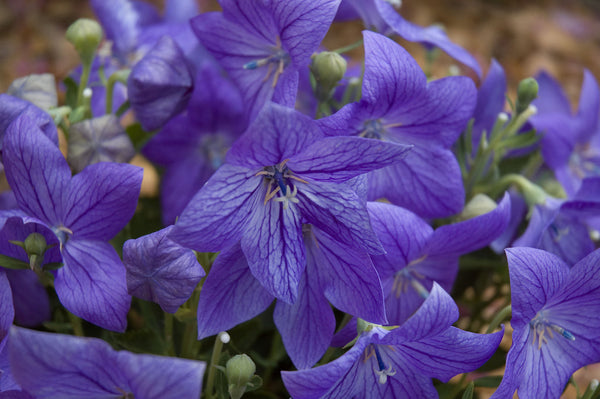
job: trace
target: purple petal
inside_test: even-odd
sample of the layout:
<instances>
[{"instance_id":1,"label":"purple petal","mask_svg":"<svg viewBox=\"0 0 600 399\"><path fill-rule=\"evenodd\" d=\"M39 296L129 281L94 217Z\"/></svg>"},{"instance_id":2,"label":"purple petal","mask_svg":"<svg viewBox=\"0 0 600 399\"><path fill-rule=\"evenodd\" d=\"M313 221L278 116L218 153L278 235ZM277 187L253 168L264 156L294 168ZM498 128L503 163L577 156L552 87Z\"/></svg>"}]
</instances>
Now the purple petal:
<instances>
[{"instance_id":1,"label":"purple petal","mask_svg":"<svg viewBox=\"0 0 600 399\"><path fill-rule=\"evenodd\" d=\"M584 77L579 100L579 106L577 116L579 127L578 141L582 143L590 141L592 137L592 135L597 134L597 130L599 125L600 93L600 88L595 78L591 72L587 68L584 72Z\"/></svg>"},{"instance_id":2,"label":"purple petal","mask_svg":"<svg viewBox=\"0 0 600 399\"><path fill-rule=\"evenodd\" d=\"M422 44L438 47L453 58L472 69L480 79L481 76L481 70L479 65L475 58L463 48L452 42L441 28L435 26L425 27L421 27L407 21L400 16L390 3L384 0L374 0L380 14L390 27L400 36L404 39L413 42L418 42Z\"/></svg>"},{"instance_id":3,"label":"purple petal","mask_svg":"<svg viewBox=\"0 0 600 399\"><path fill-rule=\"evenodd\" d=\"M273 296L266 291L255 277L251 274L245 257L238 243L229 248L222 251L215 261L206 280L203 284L198 305L198 340L226 330L254 317L264 311L273 302Z\"/></svg>"},{"instance_id":4,"label":"purple petal","mask_svg":"<svg viewBox=\"0 0 600 399\"><path fill-rule=\"evenodd\" d=\"M7 179L21 209L50 225L58 224L62 218L64 198L71 175L69 167L57 146L41 132L33 120L23 116L13 122L9 127L4 138L3 158Z\"/></svg>"},{"instance_id":5,"label":"purple petal","mask_svg":"<svg viewBox=\"0 0 600 399\"><path fill-rule=\"evenodd\" d=\"M11 324L12 325L14 317L14 313L12 293L8 278L4 272L0 270L0 352L4 348L5 340L8 335Z\"/></svg>"},{"instance_id":6,"label":"purple petal","mask_svg":"<svg viewBox=\"0 0 600 399\"><path fill-rule=\"evenodd\" d=\"M127 293L125 269L117 253L109 243L97 241L88 241L71 239L64 247L62 253L65 266L57 271L55 282L55 289L62 304L72 313L103 328L121 332L125 330L127 321L126 316L130 306L131 298Z\"/></svg>"},{"instance_id":7,"label":"purple petal","mask_svg":"<svg viewBox=\"0 0 600 399\"><path fill-rule=\"evenodd\" d=\"M251 0L252 1L229 0L221 0L220 2L223 12L225 18L238 24L254 36L265 41L275 41L275 38L278 34L273 17L270 2Z\"/></svg>"},{"instance_id":8,"label":"purple petal","mask_svg":"<svg viewBox=\"0 0 600 399\"><path fill-rule=\"evenodd\" d=\"M149 52L133 67L127 86L129 99L137 118L146 131L150 131L162 127L166 122L185 108L192 93L193 85L193 77L192 72L182 51L176 43L168 36L163 36Z\"/></svg>"},{"instance_id":9,"label":"purple petal","mask_svg":"<svg viewBox=\"0 0 600 399\"><path fill-rule=\"evenodd\" d=\"M158 303L165 312L173 313L190 297L196 286L205 273L192 250L182 247L167 238L167 234L172 230L173 225L154 233L132 240L126 241L123 247L123 260L126 270L128 293L133 296Z\"/></svg>"},{"instance_id":10,"label":"purple petal","mask_svg":"<svg viewBox=\"0 0 600 399\"><path fill-rule=\"evenodd\" d=\"M112 41L115 52L117 56L125 60L129 54L136 50L137 44L137 37L139 33L139 14L131 1L113 0L91 0L91 5L94 12L101 24L106 34L107 39Z\"/></svg>"},{"instance_id":11,"label":"purple petal","mask_svg":"<svg viewBox=\"0 0 600 399\"><path fill-rule=\"evenodd\" d=\"M299 200L298 206L307 223L314 225L339 241L351 245L360 245L372 254L382 254L383 250L379 241L371 227L368 214L364 202L360 201L355 191L343 183L338 184L313 181L308 184L303 185L297 196Z\"/></svg>"},{"instance_id":12,"label":"purple petal","mask_svg":"<svg viewBox=\"0 0 600 399\"><path fill-rule=\"evenodd\" d=\"M259 168L278 164L287 159L291 158L322 138L323 134L314 121L306 116L292 109L271 103L265 107L240 139L236 141L227 155L227 162L236 165Z\"/></svg>"},{"instance_id":13,"label":"purple petal","mask_svg":"<svg viewBox=\"0 0 600 399\"><path fill-rule=\"evenodd\" d=\"M193 360L144 354L135 354L120 350L116 355L116 359L121 369L127 376L130 391L135 398L161 399L198 398L201 392L202 380L206 367L204 362Z\"/></svg>"},{"instance_id":14,"label":"purple petal","mask_svg":"<svg viewBox=\"0 0 600 399\"><path fill-rule=\"evenodd\" d=\"M6 270L6 274L11 284L15 311L15 320L17 324L24 326L37 326L51 319L51 311L49 299L46 290L41 284L37 275L32 270Z\"/></svg>"},{"instance_id":15,"label":"purple petal","mask_svg":"<svg viewBox=\"0 0 600 399\"><path fill-rule=\"evenodd\" d=\"M442 226L435 231L426 250L428 254L435 256L445 256L460 255L480 249L486 246L503 232L508 224L510 215L510 198L507 192L504 197L495 209L487 213L459 223Z\"/></svg>"},{"instance_id":16,"label":"purple petal","mask_svg":"<svg viewBox=\"0 0 600 399\"><path fill-rule=\"evenodd\" d=\"M0 145L6 130L11 123L19 117L25 115L49 138L51 142L58 146L58 139L57 130L51 117L46 112L29 102L6 94L0 94Z\"/></svg>"},{"instance_id":17,"label":"purple petal","mask_svg":"<svg viewBox=\"0 0 600 399\"><path fill-rule=\"evenodd\" d=\"M459 166L453 153L449 150L436 146L423 147L415 146L400 163L374 172L369 177L369 199L373 200L383 197L395 204L407 208L425 218L435 218L448 216L457 213L464 207L464 190ZM395 185L391 182L400 182Z\"/></svg>"},{"instance_id":18,"label":"purple petal","mask_svg":"<svg viewBox=\"0 0 600 399\"><path fill-rule=\"evenodd\" d=\"M389 27L382 17L377 9L373 0L343 0L340 6L340 8L336 17L336 21L342 21L360 18L367 29L372 30L387 35L391 33ZM340 11L345 12L341 17L344 19L340 19Z\"/></svg>"},{"instance_id":19,"label":"purple petal","mask_svg":"<svg viewBox=\"0 0 600 399\"><path fill-rule=\"evenodd\" d=\"M558 113L556 114L570 115L570 104L566 95L558 82L551 75L544 71L538 73L535 78L538 83L539 88L538 92L538 96L533 103L538 108L538 115Z\"/></svg>"},{"instance_id":20,"label":"purple petal","mask_svg":"<svg viewBox=\"0 0 600 399\"><path fill-rule=\"evenodd\" d=\"M164 15L164 19L169 22L186 23L193 17L199 13L198 2L194 0L167 0L165 3Z\"/></svg>"},{"instance_id":21,"label":"purple petal","mask_svg":"<svg viewBox=\"0 0 600 399\"><path fill-rule=\"evenodd\" d=\"M576 137L575 132L576 126L573 119L568 115L564 115L559 113L545 114L540 113L531 117L529 121L543 136L541 140L542 153L545 163L549 166L554 169L561 167L568 163L570 157L574 149Z\"/></svg>"},{"instance_id":22,"label":"purple petal","mask_svg":"<svg viewBox=\"0 0 600 399\"><path fill-rule=\"evenodd\" d=\"M314 365L323 355L329 346L335 329L335 319L332 309L324 296L320 285L315 275L317 264L308 266L299 283L297 300L291 305L281 301L277 301L273 315L273 319L281 336L287 352L295 366L299 369L305 369ZM309 256L309 262L315 262L313 258Z\"/></svg>"},{"instance_id":23,"label":"purple petal","mask_svg":"<svg viewBox=\"0 0 600 399\"><path fill-rule=\"evenodd\" d=\"M295 172L307 178L325 182L343 182L364 173L387 166L392 165L405 158L413 146L385 142L359 137L328 137L313 144L300 153L292 157L287 165Z\"/></svg>"},{"instance_id":24,"label":"purple petal","mask_svg":"<svg viewBox=\"0 0 600 399\"><path fill-rule=\"evenodd\" d=\"M426 78L423 72L412 56L396 43L382 35L373 32L363 31L365 50L365 70L362 91L362 100L375 106L385 114L392 108L412 101L425 90Z\"/></svg>"},{"instance_id":25,"label":"purple petal","mask_svg":"<svg viewBox=\"0 0 600 399\"><path fill-rule=\"evenodd\" d=\"M8 94L30 102L37 107L44 110L48 110L52 108L57 107L58 103L57 97L56 82L55 76L47 72L43 74L32 74L17 79L12 82L6 93ZM48 119L47 114L43 119Z\"/></svg>"},{"instance_id":26,"label":"purple petal","mask_svg":"<svg viewBox=\"0 0 600 399\"><path fill-rule=\"evenodd\" d=\"M327 299L337 308L347 313L377 324L387 324L384 307L384 297L379 276L368 254L360 248L341 244L325 233L314 228L312 230L313 236L304 238L307 249L307 257L317 265L320 284Z\"/></svg>"},{"instance_id":27,"label":"purple petal","mask_svg":"<svg viewBox=\"0 0 600 399\"><path fill-rule=\"evenodd\" d=\"M10 342L10 358L12 370L17 381L23 389L32 393L35 397L56 398L109 397L113 395L117 397L125 393L130 392L127 377L118 366L112 350L106 342L95 338L82 338L68 335L40 332L13 327L11 331Z\"/></svg>"},{"instance_id":28,"label":"purple petal","mask_svg":"<svg viewBox=\"0 0 600 399\"><path fill-rule=\"evenodd\" d=\"M509 248L505 250L509 266L513 315L511 323L515 328L523 328L552 297L557 293L566 280L569 273L569 266L556 256L542 250L530 248Z\"/></svg>"},{"instance_id":29,"label":"purple petal","mask_svg":"<svg viewBox=\"0 0 600 399\"><path fill-rule=\"evenodd\" d=\"M256 171L249 171L247 168L225 164L214 174L200 191L192 199L177 222L169 238L185 246L202 252L209 251L217 252L239 240L249 217L254 208L262 205L264 194L261 198L259 191L262 185L262 178L255 176Z\"/></svg>"},{"instance_id":30,"label":"purple petal","mask_svg":"<svg viewBox=\"0 0 600 399\"><path fill-rule=\"evenodd\" d=\"M258 204L248 221L241 242L242 249L247 258L249 267L253 274L272 295L288 303L294 303L297 296L297 288L306 265L305 250L302 235L301 213L295 204L284 205L271 199L264 205Z\"/></svg>"},{"instance_id":31,"label":"purple petal","mask_svg":"<svg viewBox=\"0 0 600 399\"><path fill-rule=\"evenodd\" d=\"M507 87L506 76L502 67L494 58L492 61L486 77L482 84L479 88L477 96L477 104L474 113L475 121L472 129L474 146L478 145L480 137L483 131L490 133L497 118L499 113L504 110L505 99L505 95Z\"/></svg>"},{"instance_id":32,"label":"purple petal","mask_svg":"<svg viewBox=\"0 0 600 399\"><path fill-rule=\"evenodd\" d=\"M72 230L75 238L107 241L114 237L118 232L122 230L134 214L142 182L143 172L141 168L126 164L104 163L91 165L73 177L65 199L66 203L64 219L64 225Z\"/></svg>"}]
</instances>

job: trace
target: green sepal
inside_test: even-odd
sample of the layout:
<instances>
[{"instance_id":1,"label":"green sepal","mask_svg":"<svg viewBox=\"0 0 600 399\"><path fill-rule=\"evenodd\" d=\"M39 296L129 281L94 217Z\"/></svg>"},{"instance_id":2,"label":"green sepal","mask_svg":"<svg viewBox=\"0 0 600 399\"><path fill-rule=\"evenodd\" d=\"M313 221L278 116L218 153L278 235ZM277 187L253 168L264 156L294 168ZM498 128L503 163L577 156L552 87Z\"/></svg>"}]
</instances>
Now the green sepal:
<instances>
[{"instance_id":1,"label":"green sepal","mask_svg":"<svg viewBox=\"0 0 600 399\"><path fill-rule=\"evenodd\" d=\"M29 263L20 260L15 258L4 255L0 255L0 267L2 267L13 270L26 270L30 269L30 267Z\"/></svg>"},{"instance_id":2,"label":"green sepal","mask_svg":"<svg viewBox=\"0 0 600 399\"><path fill-rule=\"evenodd\" d=\"M463 394L462 399L471 399L473 398L474 388L474 383L473 381L469 383Z\"/></svg>"}]
</instances>

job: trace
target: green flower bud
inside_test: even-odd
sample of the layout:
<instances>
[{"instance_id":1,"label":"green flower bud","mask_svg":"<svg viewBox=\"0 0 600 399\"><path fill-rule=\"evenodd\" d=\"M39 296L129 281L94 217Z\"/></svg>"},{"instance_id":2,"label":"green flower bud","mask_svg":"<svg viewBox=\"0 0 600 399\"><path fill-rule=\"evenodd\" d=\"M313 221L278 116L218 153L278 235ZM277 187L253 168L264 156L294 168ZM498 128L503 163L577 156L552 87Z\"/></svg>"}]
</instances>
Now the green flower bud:
<instances>
[{"instance_id":1,"label":"green flower bud","mask_svg":"<svg viewBox=\"0 0 600 399\"><path fill-rule=\"evenodd\" d=\"M231 399L237 399L241 398L256 370L256 366L250 357L245 354L237 355L228 360L226 364L226 374L228 381L228 388Z\"/></svg>"},{"instance_id":2,"label":"green flower bud","mask_svg":"<svg viewBox=\"0 0 600 399\"><path fill-rule=\"evenodd\" d=\"M34 255L43 256L45 252L47 247L47 243L43 235L36 233L32 233L24 240L24 248L29 256Z\"/></svg>"},{"instance_id":3,"label":"green flower bud","mask_svg":"<svg viewBox=\"0 0 600 399\"><path fill-rule=\"evenodd\" d=\"M99 23L93 20L82 18L74 22L68 29L66 33L66 37L69 42L73 44L83 63L91 63L95 53L103 37L103 31Z\"/></svg>"},{"instance_id":4,"label":"green flower bud","mask_svg":"<svg viewBox=\"0 0 600 399\"><path fill-rule=\"evenodd\" d=\"M334 52L322 52L312 57L311 67L310 68L317 84L316 94L318 99L322 101L327 101L331 96L333 91L339 82L344 76L346 72L347 64L346 60L340 55Z\"/></svg>"},{"instance_id":5,"label":"green flower bud","mask_svg":"<svg viewBox=\"0 0 600 399\"><path fill-rule=\"evenodd\" d=\"M517 92L516 112L519 114L526 110L529 106L533 100L537 98L539 87L537 82L535 79L530 77L522 80L519 84Z\"/></svg>"},{"instance_id":6,"label":"green flower bud","mask_svg":"<svg viewBox=\"0 0 600 399\"><path fill-rule=\"evenodd\" d=\"M497 203L485 194L478 194L470 200L459 215L458 218L461 221L467 220L488 213L492 211L497 207Z\"/></svg>"}]
</instances>

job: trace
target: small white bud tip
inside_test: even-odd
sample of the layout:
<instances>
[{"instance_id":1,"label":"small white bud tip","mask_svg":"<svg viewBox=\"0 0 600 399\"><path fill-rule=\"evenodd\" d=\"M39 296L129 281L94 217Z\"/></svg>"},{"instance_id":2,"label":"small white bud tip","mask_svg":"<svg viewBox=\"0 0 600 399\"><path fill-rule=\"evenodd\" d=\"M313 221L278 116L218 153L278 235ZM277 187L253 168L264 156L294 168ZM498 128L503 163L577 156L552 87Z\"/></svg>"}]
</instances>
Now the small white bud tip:
<instances>
[{"instance_id":1,"label":"small white bud tip","mask_svg":"<svg viewBox=\"0 0 600 399\"><path fill-rule=\"evenodd\" d=\"M230 335L226 332L222 332L220 333L219 334L219 339L220 339L222 343L226 344L230 342Z\"/></svg>"},{"instance_id":2,"label":"small white bud tip","mask_svg":"<svg viewBox=\"0 0 600 399\"><path fill-rule=\"evenodd\" d=\"M533 115L537 114L538 110L536 106L532 104L530 104L528 108L529 108L529 112Z\"/></svg>"},{"instance_id":3,"label":"small white bud tip","mask_svg":"<svg viewBox=\"0 0 600 399\"><path fill-rule=\"evenodd\" d=\"M598 387L600 383L597 379L592 379L590 382L589 386L592 391L595 391Z\"/></svg>"},{"instance_id":4,"label":"small white bud tip","mask_svg":"<svg viewBox=\"0 0 600 399\"><path fill-rule=\"evenodd\" d=\"M507 114L503 112L502 112L498 114L498 119L503 122L507 122L509 118Z\"/></svg>"},{"instance_id":5,"label":"small white bud tip","mask_svg":"<svg viewBox=\"0 0 600 399\"><path fill-rule=\"evenodd\" d=\"M82 93L85 98L90 98L92 95L92 89L88 87L86 87L83 91L83 93Z\"/></svg>"}]
</instances>

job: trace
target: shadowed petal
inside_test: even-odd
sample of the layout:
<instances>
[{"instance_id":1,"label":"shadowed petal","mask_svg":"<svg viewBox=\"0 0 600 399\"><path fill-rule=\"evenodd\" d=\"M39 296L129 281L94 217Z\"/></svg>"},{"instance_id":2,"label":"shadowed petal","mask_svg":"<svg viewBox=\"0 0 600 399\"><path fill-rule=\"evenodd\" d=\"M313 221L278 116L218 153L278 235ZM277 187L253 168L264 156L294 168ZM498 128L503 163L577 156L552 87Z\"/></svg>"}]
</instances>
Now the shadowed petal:
<instances>
[{"instance_id":1,"label":"shadowed petal","mask_svg":"<svg viewBox=\"0 0 600 399\"><path fill-rule=\"evenodd\" d=\"M62 304L72 313L103 328L115 331L124 331L127 323L126 316L130 306L131 298L127 293L125 269L117 253L109 243L97 241L91 241L69 240L62 250L64 265L57 273L55 281L55 289Z\"/></svg>"},{"instance_id":2,"label":"shadowed petal","mask_svg":"<svg viewBox=\"0 0 600 399\"><path fill-rule=\"evenodd\" d=\"M244 255L238 243L222 251L215 261L206 280L203 285L198 305L198 340L226 330L254 317L264 311L274 299L272 295L268 293L251 273Z\"/></svg>"},{"instance_id":3,"label":"shadowed petal","mask_svg":"<svg viewBox=\"0 0 600 399\"><path fill-rule=\"evenodd\" d=\"M41 284L37 275L32 270L6 270L6 274L11 284L15 311L15 322L22 326L37 326L46 321L51 319L51 311L49 299L46 290Z\"/></svg>"},{"instance_id":4,"label":"shadowed petal","mask_svg":"<svg viewBox=\"0 0 600 399\"><path fill-rule=\"evenodd\" d=\"M0 352L4 347L6 338L9 332L10 326L12 325L14 317L14 312L11 288L6 274L0 269Z\"/></svg>"},{"instance_id":5,"label":"shadowed petal","mask_svg":"<svg viewBox=\"0 0 600 399\"><path fill-rule=\"evenodd\" d=\"M139 32L139 22L140 16L135 7L133 2L120 0L91 0L91 5L93 10L100 22L106 34L107 39L112 40L114 51L124 61L128 55L136 49Z\"/></svg>"}]
</instances>

